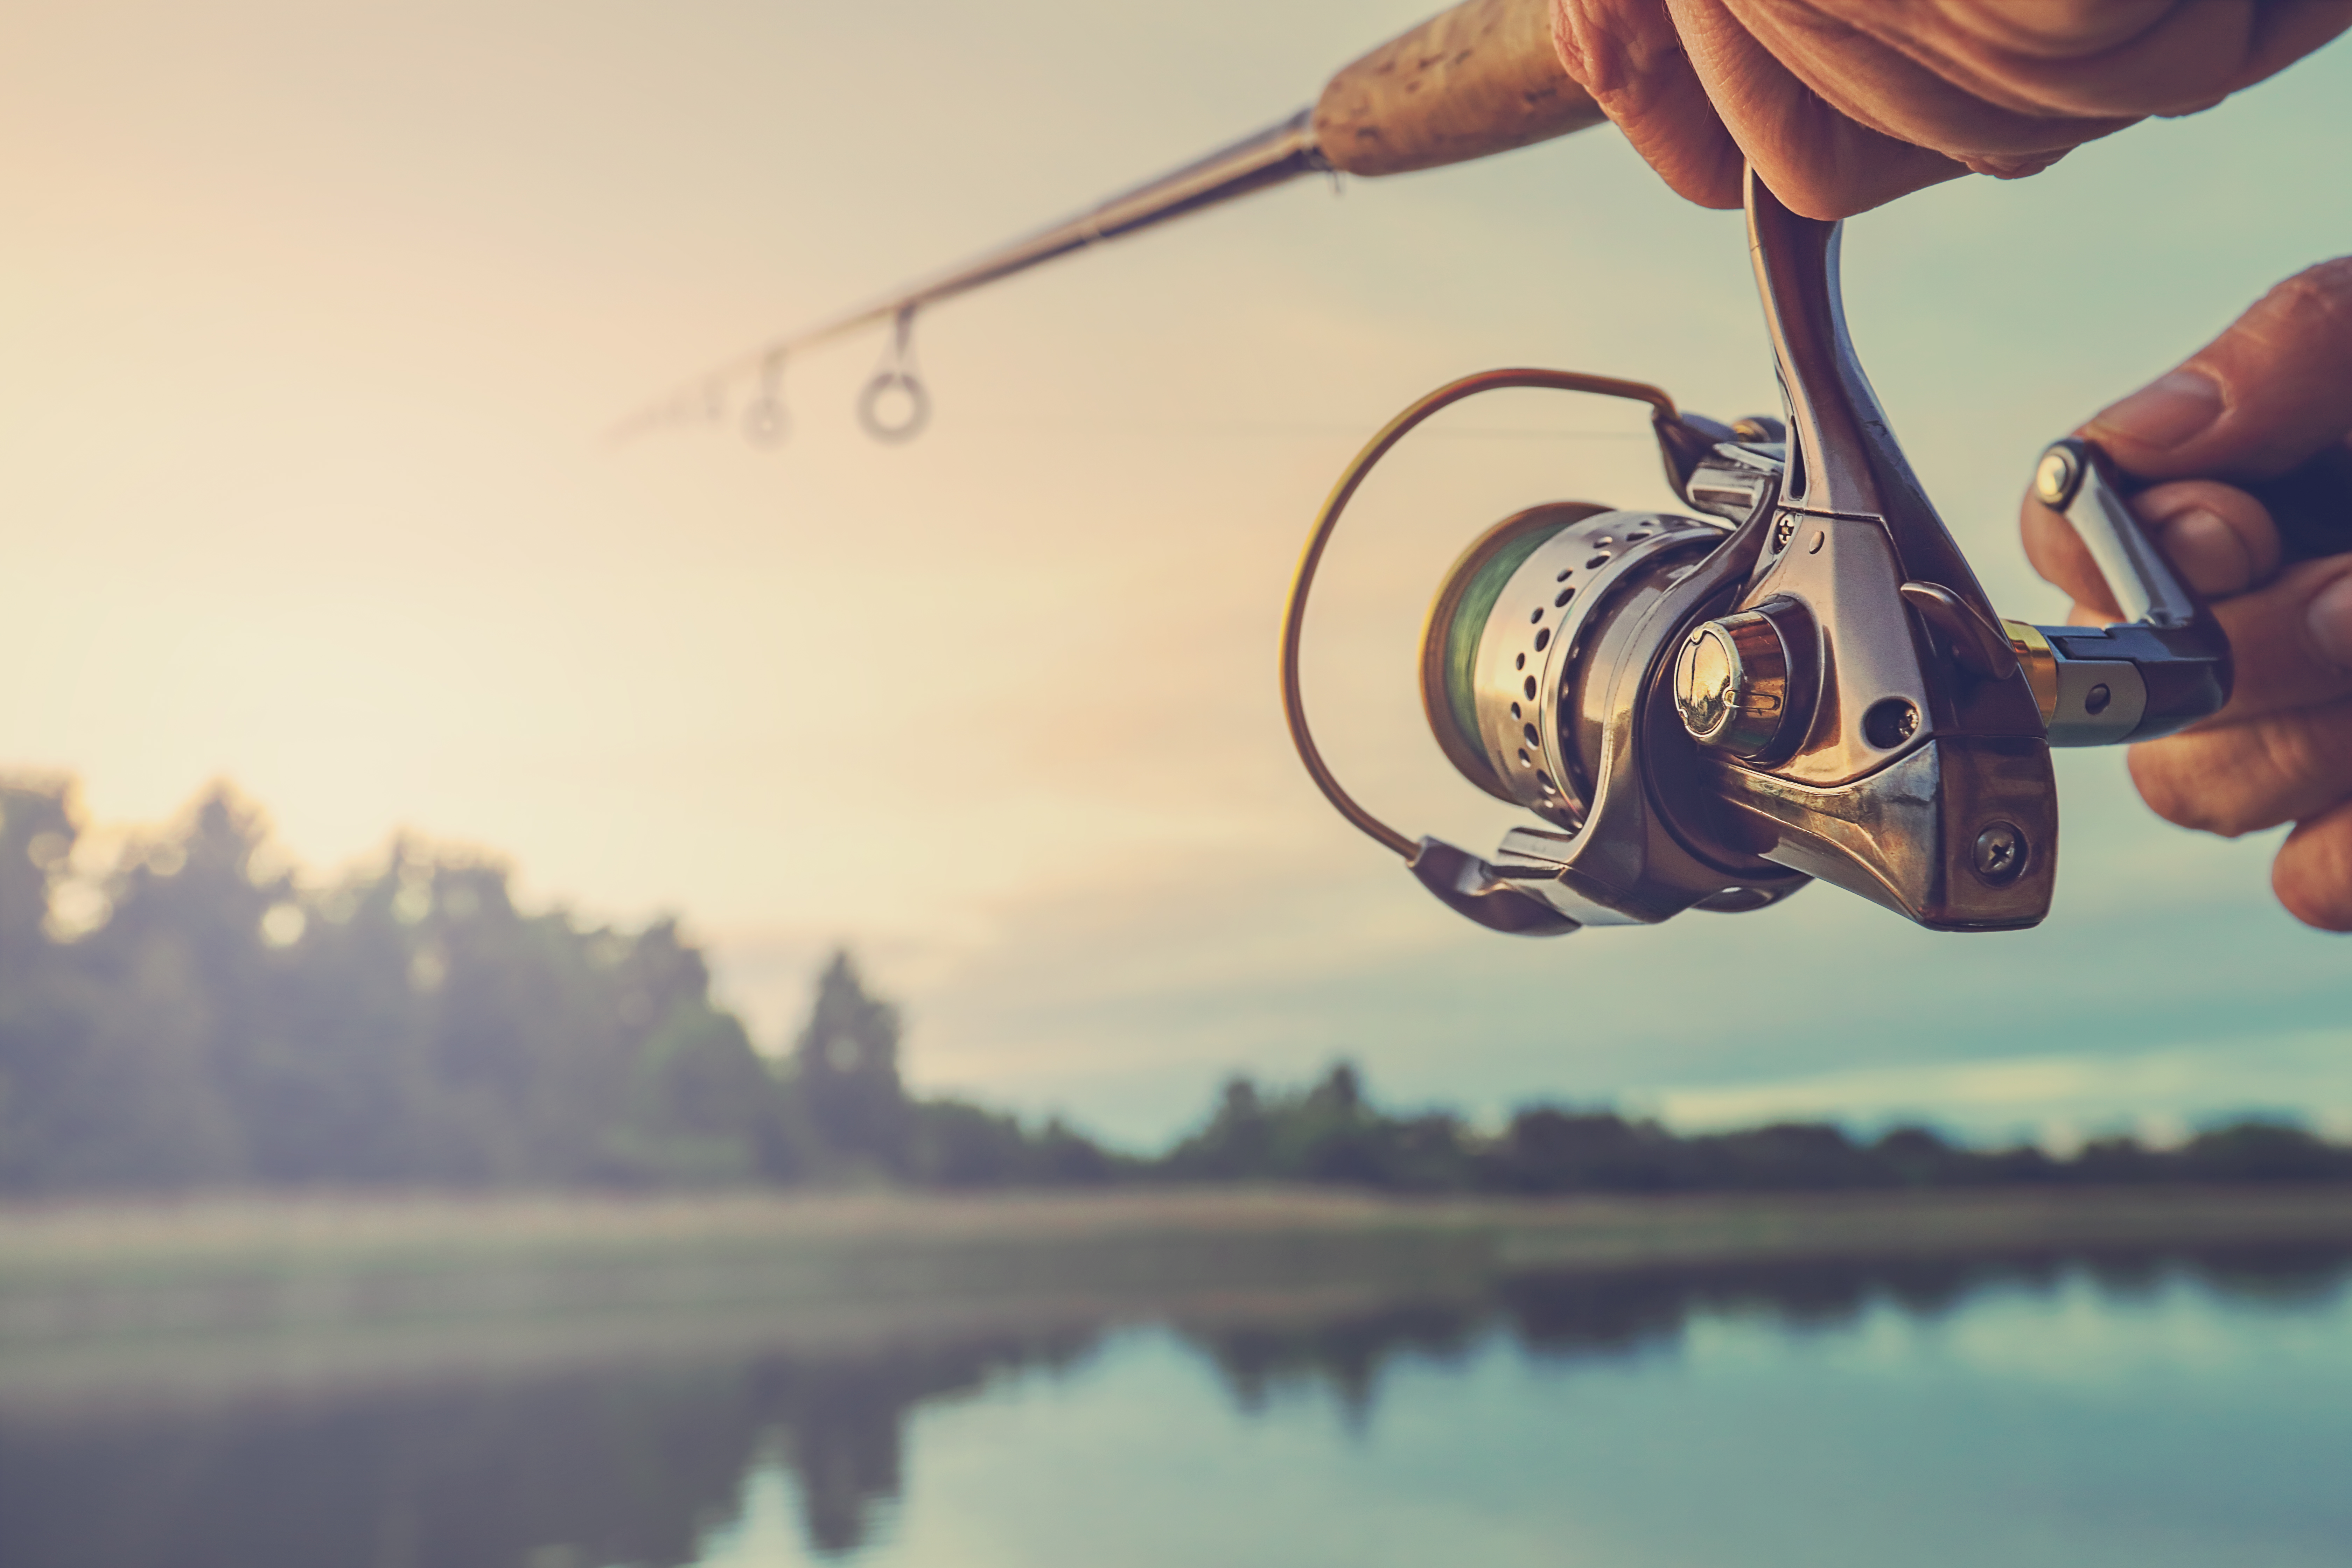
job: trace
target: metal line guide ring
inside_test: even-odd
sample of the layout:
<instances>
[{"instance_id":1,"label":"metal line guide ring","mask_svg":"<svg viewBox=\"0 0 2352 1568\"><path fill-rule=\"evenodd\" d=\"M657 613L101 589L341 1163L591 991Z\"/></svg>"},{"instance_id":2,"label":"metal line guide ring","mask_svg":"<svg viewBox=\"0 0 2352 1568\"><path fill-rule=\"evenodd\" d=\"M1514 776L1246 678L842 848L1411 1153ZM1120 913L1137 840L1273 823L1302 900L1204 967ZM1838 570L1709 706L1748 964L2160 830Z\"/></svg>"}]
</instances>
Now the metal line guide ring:
<instances>
[{"instance_id":1,"label":"metal line guide ring","mask_svg":"<svg viewBox=\"0 0 2352 1568\"><path fill-rule=\"evenodd\" d=\"M909 306L899 310L893 319L893 342L884 363L858 396L857 412L860 423L870 437L887 444L900 444L915 438L928 424L931 408L929 396L915 368L911 338L915 307ZM905 416L894 424L882 416L883 400L896 392L908 402Z\"/></svg>"}]
</instances>

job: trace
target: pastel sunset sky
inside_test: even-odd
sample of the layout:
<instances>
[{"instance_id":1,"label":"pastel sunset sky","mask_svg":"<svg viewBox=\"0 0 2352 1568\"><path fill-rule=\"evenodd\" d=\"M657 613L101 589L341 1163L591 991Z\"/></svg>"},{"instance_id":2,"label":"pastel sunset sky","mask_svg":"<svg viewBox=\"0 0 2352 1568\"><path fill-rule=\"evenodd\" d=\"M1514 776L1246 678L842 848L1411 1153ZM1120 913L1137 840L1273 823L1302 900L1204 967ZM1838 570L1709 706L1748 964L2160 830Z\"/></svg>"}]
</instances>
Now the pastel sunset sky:
<instances>
[{"instance_id":1,"label":"pastel sunset sky","mask_svg":"<svg viewBox=\"0 0 2352 1568\"><path fill-rule=\"evenodd\" d=\"M2263 1107L2352 1116L2347 948L2273 907L2269 835L2226 844L2168 829L2138 805L2116 754L2065 756L2061 893L2050 921L2021 935L1931 936L1831 889L1768 911L1528 943L1461 923L1323 806L1288 753L1272 678L1276 618L1301 534L1337 468L1400 404L1465 370L1532 363L1654 380L1718 417L1774 406L1738 216L1684 206L1605 129L1454 171L1283 189L946 305L918 324L934 426L903 448L866 440L850 409L883 344L860 340L789 367L790 441L755 451L724 421L611 447L600 434L698 367L1031 227L1290 113L1341 63L1421 17L1419 0L818 6L803 0L89 3L16 14L0 66L0 507L9 548L0 639L0 767L76 773L98 829L164 820L216 777L266 805L289 856L327 874L407 830L508 857L528 898L622 921L680 913L769 1047L787 1037L814 963L844 941L908 1011L913 1078L1149 1139L1189 1118L1228 1070L1289 1078L1351 1054L1387 1098L1493 1110L1532 1095L1623 1100L1697 1122L1766 1114L1937 1115L1979 1131L2053 1131ZM1854 221L1845 248L1853 334L1917 468L2009 614L2059 616L2016 547L2014 505L2039 446L2189 352L2279 278L2352 247L2352 44L2342 43L2208 114L2137 128L2021 184L1966 179ZM1638 420L1612 408L1515 395L1433 427L1369 489L1319 591L1309 691L1342 774L1410 829L1490 844L1508 815L1453 776L1419 717L1412 656L1427 595L1465 540L1501 514L1545 499L1665 503Z\"/></svg>"}]
</instances>

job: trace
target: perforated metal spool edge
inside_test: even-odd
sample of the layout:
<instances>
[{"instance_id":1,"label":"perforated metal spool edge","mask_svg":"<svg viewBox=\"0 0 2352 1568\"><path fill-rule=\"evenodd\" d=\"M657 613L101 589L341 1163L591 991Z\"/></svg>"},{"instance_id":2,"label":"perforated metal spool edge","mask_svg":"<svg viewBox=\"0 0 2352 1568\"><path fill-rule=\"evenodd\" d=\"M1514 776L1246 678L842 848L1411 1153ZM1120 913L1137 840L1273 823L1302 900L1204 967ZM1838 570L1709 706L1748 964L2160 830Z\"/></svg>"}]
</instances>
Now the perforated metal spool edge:
<instances>
[{"instance_id":1,"label":"perforated metal spool edge","mask_svg":"<svg viewBox=\"0 0 2352 1568\"><path fill-rule=\"evenodd\" d=\"M1489 770L1507 785L1504 796L1563 827L1580 828L1590 805L1583 769L1563 707L1573 697L1575 664L1587 629L1621 585L1664 555L1678 555L1698 545L1711 549L1728 534L1723 525L1669 513L1623 510L1592 514L1561 530L1530 553L1500 591L1480 638L1475 673L1480 730Z\"/></svg>"},{"instance_id":2,"label":"perforated metal spool edge","mask_svg":"<svg viewBox=\"0 0 2352 1568\"><path fill-rule=\"evenodd\" d=\"M1613 510L1597 503L1560 500L1528 508L1495 524L1465 548L1448 571L1424 620L1420 656L1422 702L1433 738L1450 763L1478 787L1499 799L1517 805L1519 800L1498 776L1475 731L1465 731L1451 690L1455 636L1484 571L1533 531L1559 530ZM1484 623L1473 629L1471 684L1475 707L1476 648L1486 631Z\"/></svg>"}]
</instances>

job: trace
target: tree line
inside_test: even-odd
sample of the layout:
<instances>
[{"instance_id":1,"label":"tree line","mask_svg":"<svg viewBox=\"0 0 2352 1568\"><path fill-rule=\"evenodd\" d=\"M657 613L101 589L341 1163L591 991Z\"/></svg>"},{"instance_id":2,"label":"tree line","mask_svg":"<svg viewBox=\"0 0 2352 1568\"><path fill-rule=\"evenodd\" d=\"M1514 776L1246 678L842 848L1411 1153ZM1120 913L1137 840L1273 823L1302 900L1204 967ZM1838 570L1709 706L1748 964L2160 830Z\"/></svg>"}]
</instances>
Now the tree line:
<instances>
[{"instance_id":1,"label":"tree line","mask_svg":"<svg viewBox=\"0 0 2352 1568\"><path fill-rule=\"evenodd\" d=\"M1691 1136L1606 1110L1536 1105L1519 1109L1497 1133L1485 1134L1445 1110L1397 1116L1368 1101L1355 1068L1342 1062L1310 1087L1268 1093L1245 1078L1231 1079L1206 1125L1176 1144L1153 1168L1177 1180L1248 1180L1339 1184L1402 1193L1653 1194L1738 1191L1824 1191L2056 1184L2093 1184L2352 1180L2352 1150L2285 1122L2250 1119L2203 1131L2177 1147L2154 1149L2127 1135L2096 1139L2063 1159L2032 1144L1987 1151L1952 1142L1931 1129L1907 1125L1864 1140L1832 1123L1790 1122Z\"/></svg>"},{"instance_id":2,"label":"tree line","mask_svg":"<svg viewBox=\"0 0 2352 1568\"><path fill-rule=\"evenodd\" d=\"M1384 1111L1343 1063L1307 1088L1269 1090L1235 1077L1197 1129L1155 1157L1109 1149L1055 1119L1035 1123L960 1099L910 1095L899 1074L900 1016L869 992L845 952L824 969L807 1022L784 1053L759 1053L738 1018L714 1003L704 956L667 920L630 931L515 905L506 868L483 858L401 840L377 866L320 886L270 865L260 814L224 788L206 795L173 828L129 840L93 866L65 784L0 784L0 1192L25 1194L239 1186L651 1187L883 1184L940 1188L1265 1181L1340 1184L1398 1192L1560 1193L1855 1188L2007 1183L2352 1179L2352 1152L2292 1126L2251 1122L2206 1132L2174 1150L2106 1139L2063 1161L2031 1148L1973 1151L1915 1127L1864 1142L1830 1124L1790 1124L1692 1137L1610 1111L1532 1106L1490 1133L1451 1113Z\"/></svg>"}]
</instances>

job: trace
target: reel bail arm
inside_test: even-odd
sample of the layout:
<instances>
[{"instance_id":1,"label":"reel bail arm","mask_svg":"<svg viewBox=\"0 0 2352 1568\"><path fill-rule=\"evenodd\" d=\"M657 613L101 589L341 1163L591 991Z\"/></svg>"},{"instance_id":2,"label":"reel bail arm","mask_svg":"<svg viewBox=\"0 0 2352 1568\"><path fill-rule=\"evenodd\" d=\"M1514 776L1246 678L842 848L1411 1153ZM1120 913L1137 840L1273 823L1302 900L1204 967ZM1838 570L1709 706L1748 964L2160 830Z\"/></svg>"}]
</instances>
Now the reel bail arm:
<instances>
[{"instance_id":1,"label":"reel bail arm","mask_svg":"<svg viewBox=\"0 0 2352 1568\"><path fill-rule=\"evenodd\" d=\"M1507 879L1493 864L1440 839L1410 837L1361 806L1340 784L1315 742L1303 698L1300 658L1308 599L1321 559L1349 502L1378 462L1412 430L1439 411L1483 393L1515 388L1580 392L1648 403L1670 479L1682 490L1722 427L1680 415L1667 393L1648 384L1541 369L1505 369L1467 376L1428 394L1400 413L1358 453L1336 483L1311 528L1286 604L1280 649L1281 686L1286 725L1302 764L1329 804L1360 830L1403 858L1415 878L1449 907L1488 928L1517 935L1566 934L1585 922ZM1580 518L1607 509L1568 502L1564 508L1539 508L1506 521L1489 539L1540 514L1561 510Z\"/></svg>"}]
</instances>

